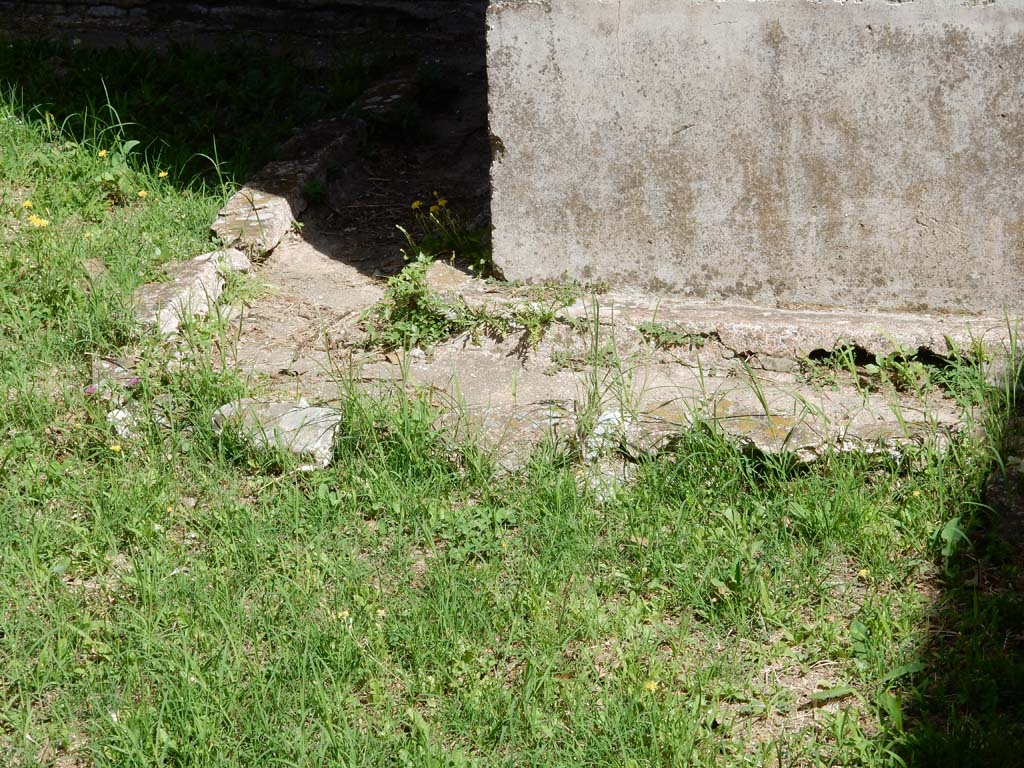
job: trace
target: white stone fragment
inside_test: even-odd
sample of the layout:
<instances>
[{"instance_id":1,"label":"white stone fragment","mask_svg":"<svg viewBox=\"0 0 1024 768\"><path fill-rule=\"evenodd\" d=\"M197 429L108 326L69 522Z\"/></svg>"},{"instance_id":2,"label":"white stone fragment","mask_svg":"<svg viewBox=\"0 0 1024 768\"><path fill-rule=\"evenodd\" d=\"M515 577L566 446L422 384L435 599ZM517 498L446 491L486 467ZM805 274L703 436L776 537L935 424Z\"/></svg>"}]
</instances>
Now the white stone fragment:
<instances>
[{"instance_id":1,"label":"white stone fragment","mask_svg":"<svg viewBox=\"0 0 1024 768\"><path fill-rule=\"evenodd\" d=\"M125 409L116 409L107 414L107 420L112 426L118 437L126 440L139 438L138 425L139 421L136 415Z\"/></svg>"},{"instance_id":2,"label":"white stone fragment","mask_svg":"<svg viewBox=\"0 0 1024 768\"><path fill-rule=\"evenodd\" d=\"M237 247L260 256L267 254L277 246L291 228L303 206L291 202L287 197L245 187L234 194L220 211L211 228L225 245Z\"/></svg>"},{"instance_id":3,"label":"white stone fragment","mask_svg":"<svg viewBox=\"0 0 1024 768\"><path fill-rule=\"evenodd\" d=\"M592 463L614 451L622 441L626 425L630 421L620 410L607 410L600 414L592 428L582 441L582 458L588 463Z\"/></svg>"},{"instance_id":4,"label":"white stone fragment","mask_svg":"<svg viewBox=\"0 0 1024 768\"><path fill-rule=\"evenodd\" d=\"M229 248L222 250L204 254L196 259L205 259L209 261L213 261L223 273L239 273L246 274L251 272L253 268L251 260L242 252L235 248Z\"/></svg>"},{"instance_id":5,"label":"white stone fragment","mask_svg":"<svg viewBox=\"0 0 1024 768\"><path fill-rule=\"evenodd\" d=\"M335 440L341 421L341 416L337 410L325 407L311 406L303 399L296 403L284 403L247 398L223 406L215 412L213 418L214 426L220 431L229 425L234 425L245 439L256 448L285 450L308 460L299 470L308 471L329 466L333 455Z\"/></svg>"}]
</instances>

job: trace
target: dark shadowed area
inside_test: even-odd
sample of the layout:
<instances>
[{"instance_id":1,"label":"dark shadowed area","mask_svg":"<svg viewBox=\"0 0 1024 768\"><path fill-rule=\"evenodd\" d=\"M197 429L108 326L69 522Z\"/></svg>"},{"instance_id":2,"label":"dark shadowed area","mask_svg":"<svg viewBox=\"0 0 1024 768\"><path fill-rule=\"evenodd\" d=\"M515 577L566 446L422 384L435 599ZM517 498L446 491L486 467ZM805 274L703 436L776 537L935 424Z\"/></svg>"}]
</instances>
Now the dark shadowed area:
<instances>
[{"instance_id":1,"label":"dark shadowed area","mask_svg":"<svg viewBox=\"0 0 1024 768\"><path fill-rule=\"evenodd\" d=\"M964 509L941 533L940 548L952 553L939 573L937 610L932 619L930 639L922 654L923 669L914 681L913 696L894 704L904 709L908 737L903 754L909 766L1008 766L1021 764L1020 750L1024 745L1024 463L1024 421L1020 414L1020 401L1013 404L996 468L980 490L977 507Z\"/></svg>"},{"instance_id":2,"label":"dark shadowed area","mask_svg":"<svg viewBox=\"0 0 1024 768\"><path fill-rule=\"evenodd\" d=\"M207 180L219 180L208 158L216 158L226 179L239 183L273 157L274 147L311 121L342 115L365 89L380 79L406 78L416 83L415 104L381 119L394 138L416 135L418 108L437 109L471 77L484 83L484 0L315 2L187 3L122 1L70 3L0 1L4 44L0 51L0 87L19 93L27 114L42 118L48 112L74 134L92 129L91 118L123 123L125 136L141 142L149 160L165 163L187 184L199 173ZM486 121L486 104L473 105Z\"/></svg>"},{"instance_id":3,"label":"dark shadowed area","mask_svg":"<svg viewBox=\"0 0 1024 768\"><path fill-rule=\"evenodd\" d=\"M280 155L282 143L313 123L349 116L362 125L357 152L340 167L328 166L326 182L307 185L303 238L320 253L349 264L372 279L400 270L407 241L397 225L419 238L412 202L449 201L448 210L487 241L490 202L484 14L487 0L437 0L433 2L366 0L351 2L162 3L0 3L0 12L7 12L6 40L0 48L0 87L16 92L28 118L48 121L76 137L96 137L116 156L127 146L134 157L168 172L178 186L243 184Z\"/></svg>"}]
</instances>

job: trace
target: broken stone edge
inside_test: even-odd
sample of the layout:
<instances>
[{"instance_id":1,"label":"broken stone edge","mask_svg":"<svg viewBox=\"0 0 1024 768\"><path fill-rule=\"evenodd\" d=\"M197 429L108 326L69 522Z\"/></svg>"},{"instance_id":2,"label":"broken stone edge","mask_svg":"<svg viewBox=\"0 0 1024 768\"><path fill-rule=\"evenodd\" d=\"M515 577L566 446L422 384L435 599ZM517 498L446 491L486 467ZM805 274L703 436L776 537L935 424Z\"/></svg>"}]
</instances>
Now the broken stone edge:
<instances>
[{"instance_id":1,"label":"broken stone edge","mask_svg":"<svg viewBox=\"0 0 1024 768\"><path fill-rule=\"evenodd\" d=\"M207 316L221 296L225 283L225 273L246 273L252 270L251 262L246 255L235 249L226 249L203 254L187 261L173 262L165 267L170 281L149 283L138 288L133 295L133 306L137 322L156 327L160 335L167 337L176 335L182 323L191 318Z\"/></svg>"},{"instance_id":2,"label":"broken stone edge","mask_svg":"<svg viewBox=\"0 0 1024 768\"><path fill-rule=\"evenodd\" d=\"M308 206L305 190L313 183L326 184L328 167L345 163L353 157L364 129L362 121L349 117L317 121L305 127L283 145L280 157L265 166L227 201L210 228L225 246L240 249L253 259L264 259L274 250Z\"/></svg>"}]
</instances>

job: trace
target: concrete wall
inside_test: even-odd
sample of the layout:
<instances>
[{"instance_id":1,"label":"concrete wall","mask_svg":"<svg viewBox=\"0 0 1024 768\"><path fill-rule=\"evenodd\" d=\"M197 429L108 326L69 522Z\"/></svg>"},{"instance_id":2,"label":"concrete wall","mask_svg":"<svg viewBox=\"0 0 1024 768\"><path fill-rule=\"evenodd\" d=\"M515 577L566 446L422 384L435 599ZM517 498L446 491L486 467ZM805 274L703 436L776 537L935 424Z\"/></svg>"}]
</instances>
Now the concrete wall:
<instances>
[{"instance_id":1,"label":"concrete wall","mask_svg":"<svg viewBox=\"0 0 1024 768\"><path fill-rule=\"evenodd\" d=\"M699 0L493 0L488 15L491 128L496 155L492 171L495 260L509 279L570 277L599 280L700 300L858 308L975 311L1024 308L1020 277L1024 268L1024 0L996 0L985 5L937 0L840 2L799 0L703 2Z\"/></svg>"}]
</instances>

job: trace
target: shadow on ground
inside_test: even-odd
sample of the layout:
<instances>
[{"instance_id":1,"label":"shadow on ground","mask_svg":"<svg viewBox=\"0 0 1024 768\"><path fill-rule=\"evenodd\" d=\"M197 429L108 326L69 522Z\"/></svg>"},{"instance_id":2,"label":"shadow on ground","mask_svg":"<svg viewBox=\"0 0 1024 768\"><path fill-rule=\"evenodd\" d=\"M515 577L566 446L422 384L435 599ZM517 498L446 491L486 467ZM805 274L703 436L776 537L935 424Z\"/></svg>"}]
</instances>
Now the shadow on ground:
<instances>
[{"instance_id":1,"label":"shadow on ground","mask_svg":"<svg viewBox=\"0 0 1024 768\"><path fill-rule=\"evenodd\" d=\"M961 534L955 526L948 526L941 543L958 549L942 572L941 596L923 659L926 667L916 681L916 700L906 703L907 741L902 753L909 766L1007 766L1024 764L1024 616L1024 465L1024 403L1020 403L1010 420L1001 453L1005 460L1005 470L997 468L981 490L979 507L961 511L965 529Z\"/></svg>"},{"instance_id":2,"label":"shadow on ground","mask_svg":"<svg viewBox=\"0 0 1024 768\"><path fill-rule=\"evenodd\" d=\"M51 121L75 136L115 144L119 137L140 141L147 160L168 170L177 184L242 182L274 156L274 148L308 122L344 114L370 83L398 74L434 91L415 94L417 107L437 112L460 81L468 61L478 61L482 77L484 52L483 0L452 0L434 5L430 17L412 15L387 7L338 10L337 24L295 25L279 32L251 28L257 19L245 17L246 29L182 23L136 28L128 21L82 19L80 24L46 27L52 39L42 40L16 18L6 20L0 50L0 89L15 92L28 119ZM396 141L416 136L417 114L411 110L394 116L387 127Z\"/></svg>"},{"instance_id":3,"label":"shadow on ground","mask_svg":"<svg viewBox=\"0 0 1024 768\"><path fill-rule=\"evenodd\" d=\"M14 91L27 119L52 122L77 139L86 139L114 153L122 140L138 140L147 161L168 170L176 184L240 182L272 156L274 147L304 122L345 111L376 71L389 65L387 58L373 52L350 51L334 61L317 64L296 62L281 54L271 54L238 44L209 48L175 44L163 49L129 47L98 49L64 43L15 40L0 46L0 87Z\"/></svg>"}]
</instances>

